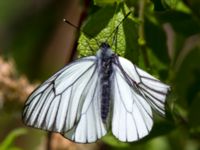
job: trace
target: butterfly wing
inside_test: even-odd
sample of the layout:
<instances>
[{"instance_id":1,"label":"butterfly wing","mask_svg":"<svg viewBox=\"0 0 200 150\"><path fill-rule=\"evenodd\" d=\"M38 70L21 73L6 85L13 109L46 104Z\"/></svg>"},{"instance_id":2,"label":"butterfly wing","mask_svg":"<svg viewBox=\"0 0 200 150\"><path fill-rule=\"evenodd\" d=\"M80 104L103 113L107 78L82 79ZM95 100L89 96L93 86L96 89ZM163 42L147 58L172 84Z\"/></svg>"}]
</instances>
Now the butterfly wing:
<instances>
[{"instance_id":1,"label":"butterfly wing","mask_svg":"<svg viewBox=\"0 0 200 150\"><path fill-rule=\"evenodd\" d=\"M169 86L162 83L156 79L152 76L133 65L131 62L126 59L121 57L117 57L116 62L113 66L115 70L113 80L114 80L113 85L113 94L114 104L112 122L112 132L119 140L129 142L138 140L147 135L150 131L152 127L153 123L152 117L153 119L152 111L151 107L159 113L164 114L164 103Z\"/></svg>"},{"instance_id":2,"label":"butterfly wing","mask_svg":"<svg viewBox=\"0 0 200 150\"><path fill-rule=\"evenodd\" d=\"M74 141L81 143L89 143L94 142L98 139L99 139L107 133L106 128L103 123L102 120L101 115L101 111L100 106L101 106L100 102L101 98L100 90L100 86L96 86L99 85L100 85L100 80L98 80L99 77L97 73L91 78L90 82L86 88L88 88L86 90L88 93L86 98L88 103L84 103L81 113L81 115L80 119L74 127L69 131L65 133L64 134L65 137Z\"/></svg>"},{"instance_id":3,"label":"butterfly wing","mask_svg":"<svg viewBox=\"0 0 200 150\"><path fill-rule=\"evenodd\" d=\"M119 63L122 65L118 65L127 73L125 74L124 74L129 81L133 83L134 82L135 82L134 85L137 84L137 88L138 88L140 92L149 104L157 113L161 115L165 115L165 102L166 96L169 90L170 90L170 86L167 85L163 83L151 75L132 64L129 60L125 59L126 58L119 57Z\"/></svg>"},{"instance_id":4,"label":"butterfly wing","mask_svg":"<svg viewBox=\"0 0 200 150\"><path fill-rule=\"evenodd\" d=\"M98 67L96 64L96 57L92 56L90 57L86 57L78 60L65 67L59 71L40 86L31 94L25 104L22 116L24 123L29 126L42 129L61 133L70 139L82 143L86 142L95 141L106 133L106 131L101 120L99 107L95 104L99 102L97 99L93 100L94 97L100 97L99 90L98 71ZM92 130L85 132L78 126L85 126L84 130L91 128ZM90 124L95 121L98 120L98 124L96 123L92 125ZM90 137L90 135L96 135L95 137ZM72 129L75 133L71 133ZM93 132L91 134L89 132Z\"/></svg>"}]
</instances>

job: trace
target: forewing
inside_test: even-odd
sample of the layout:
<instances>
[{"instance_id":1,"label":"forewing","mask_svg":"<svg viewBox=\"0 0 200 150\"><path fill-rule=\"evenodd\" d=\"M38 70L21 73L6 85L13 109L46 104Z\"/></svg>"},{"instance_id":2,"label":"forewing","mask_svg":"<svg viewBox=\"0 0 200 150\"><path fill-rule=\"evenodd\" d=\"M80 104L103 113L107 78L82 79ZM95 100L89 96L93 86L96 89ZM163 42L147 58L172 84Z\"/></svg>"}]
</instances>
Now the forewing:
<instances>
[{"instance_id":1,"label":"forewing","mask_svg":"<svg viewBox=\"0 0 200 150\"><path fill-rule=\"evenodd\" d=\"M138 89L139 92L142 96L151 106L154 110L155 111L161 115L164 115L165 113L165 104L166 96L170 88L169 86L163 83L151 75L132 64L129 60L125 59L126 58L119 57L118 61L119 65L118 65L120 69L124 72L123 74L128 82Z\"/></svg>"},{"instance_id":2,"label":"forewing","mask_svg":"<svg viewBox=\"0 0 200 150\"><path fill-rule=\"evenodd\" d=\"M149 133L151 129L153 124L152 117L152 112L150 106L144 98L140 95L134 89L127 81L121 70L118 66L114 65L113 87L113 96L114 102L113 100L114 106L113 110L112 123L112 131L115 136L121 141L126 142L136 141L145 136Z\"/></svg>"},{"instance_id":3,"label":"forewing","mask_svg":"<svg viewBox=\"0 0 200 150\"><path fill-rule=\"evenodd\" d=\"M41 129L63 133L67 132L77 124L80 121L82 109L91 103L91 99L86 99L89 95L86 91L91 83L91 79L97 72L96 57L92 56L84 58L78 60L65 67L59 71L34 91L29 97L25 104L22 116L23 116L23 120L26 125Z\"/></svg>"}]
</instances>

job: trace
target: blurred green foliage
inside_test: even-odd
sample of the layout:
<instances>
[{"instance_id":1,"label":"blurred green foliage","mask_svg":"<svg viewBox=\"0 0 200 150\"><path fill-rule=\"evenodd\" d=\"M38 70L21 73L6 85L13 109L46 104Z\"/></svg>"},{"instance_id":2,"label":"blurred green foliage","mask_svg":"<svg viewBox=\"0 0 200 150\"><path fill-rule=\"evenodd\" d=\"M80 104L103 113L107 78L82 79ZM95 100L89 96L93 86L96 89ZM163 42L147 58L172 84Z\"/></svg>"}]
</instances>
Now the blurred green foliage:
<instances>
[{"instance_id":1,"label":"blurred green foliage","mask_svg":"<svg viewBox=\"0 0 200 150\"><path fill-rule=\"evenodd\" d=\"M22 149L14 145L14 140L15 142L16 138L25 134L26 134L26 130L22 128L17 128L19 129L16 129L10 132L8 136L7 134L7 136L1 144L0 142L0 150L20 150Z\"/></svg>"},{"instance_id":2,"label":"blurred green foliage","mask_svg":"<svg viewBox=\"0 0 200 150\"><path fill-rule=\"evenodd\" d=\"M168 97L166 106L167 112L166 118L162 118L155 116L156 120L153 129L149 135L140 141L131 143L122 143L118 141L110 134L102 139L108 149L127 150L133 149L136 150L156 150L160 149L165 150L177 149L186 150L200 150L200 59L200 0L127 0L122 2L117 0L95 0L90 3L88 12L88 16L81 29L84 33L80 34L78 49L80 57L94 54L99 49L96 40L100 43L108 40L114 51L130 60L140 67L146 70L163 81L171 85L172 90ZM12 37L12 41L8 42L2 43L0 49L4 49L2 55L13 56L18 66L19 71L23 72L33 78L38 76L33 74L33 70L38 71L37 67L40 66L43 54L41 50L44 46L48 45L49 36L53 31L56 15L53 13L59 8L55 8L53 2L37 12L22 17L22 22L14 21L14 28L9 24L12 14L10 1L17 3L10 0L6 2L0 2L0 19L4 24L0 23L0 29L16 29ZM108 37L116 28L119 23L130 10L132 11L131 15L120 25L118 30L116 30L117 34L114 33L112 37L108 39ZM15 10L19 10L27 6L21 2L15 5ZM117 35L116 43L111 43L114 35ZM18 32L16 30L19 26Z\"/></svg>"}]
</instances>

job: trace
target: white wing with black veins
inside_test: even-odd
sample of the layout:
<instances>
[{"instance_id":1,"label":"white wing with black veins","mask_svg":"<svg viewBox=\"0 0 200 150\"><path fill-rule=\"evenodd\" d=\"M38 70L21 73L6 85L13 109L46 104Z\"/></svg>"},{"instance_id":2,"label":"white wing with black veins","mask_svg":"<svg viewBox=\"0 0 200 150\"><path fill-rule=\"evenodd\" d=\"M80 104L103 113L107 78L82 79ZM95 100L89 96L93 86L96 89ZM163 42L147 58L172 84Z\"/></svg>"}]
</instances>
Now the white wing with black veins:
<instances>
[{"instance_id":1,"label":"white wing with black veins","mask_svg":"<svg viewBox=\"0 0 200 150\"><path fill-rule=\"evenodd\" d=\"M25 104L23 112L23 120L26 125L42 129L62 133L66 137L74 141L82 143L89 142L93 142L105 135L107 131L106 130L101 119L100 108L100 85L98 77L98 70L97 61L96 57L92 56L90 57L86 57L78 60L65 67L59 71L40 86L31 94Z\"/></svg>"},{"instance_id":2,"label":"white wing with black veins","mask_svg":"<svg viewBox=\"0 0 200 150\"><path fill-rule=\"evenodd\" d=\"M166 95L169 89L168 85L162 83L158 80L149 74L142 70L138 68L125 58L119 57L116 60L116 64L114 64L113 90L113 102L114 104L112 120L112 131L115 136L120 140L125 142L129 142L138 140L142 138L147 135L150 131L153 125L153 119L152 108L157 112L164 116L164 106Z\"/></svg>"}]
</instances>

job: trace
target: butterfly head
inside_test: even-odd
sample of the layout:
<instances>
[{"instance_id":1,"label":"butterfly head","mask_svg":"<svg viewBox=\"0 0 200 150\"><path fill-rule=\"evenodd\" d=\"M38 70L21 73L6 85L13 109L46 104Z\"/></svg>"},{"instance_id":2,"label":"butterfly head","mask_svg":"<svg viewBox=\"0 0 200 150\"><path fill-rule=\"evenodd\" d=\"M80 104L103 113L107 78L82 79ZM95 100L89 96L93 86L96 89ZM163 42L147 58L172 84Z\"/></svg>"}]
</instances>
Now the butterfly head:
<instances>
[{"instance_id":1,"label":"butterfly head","mask_svg":"<svg viewBox=\"0 0 200 150\"><path fill-rule=\"evenodd\" d=\"M112 56L113 54L113 53L112 49L111 49L109 44L104 42L100 45L100 49L97 53L98 56L102 57L106 58L104 57L108 58Z\"/></svg>"}]
</instances>

